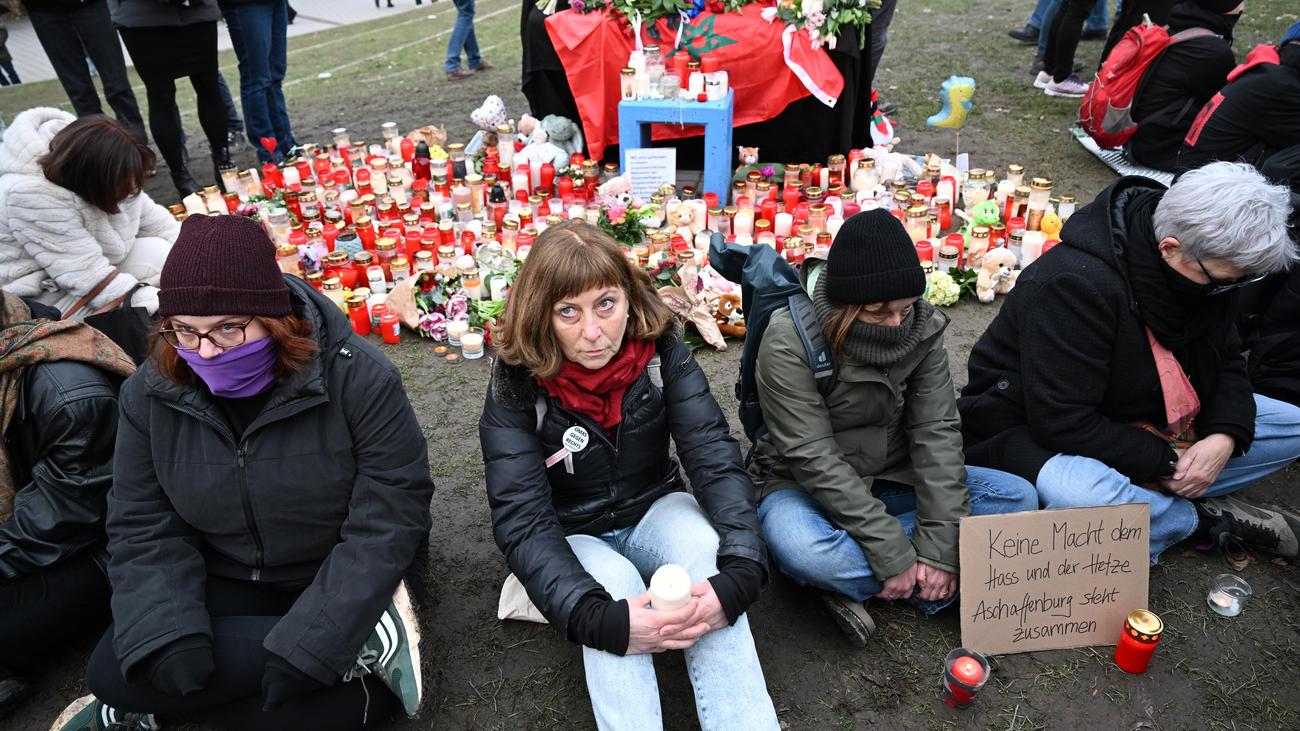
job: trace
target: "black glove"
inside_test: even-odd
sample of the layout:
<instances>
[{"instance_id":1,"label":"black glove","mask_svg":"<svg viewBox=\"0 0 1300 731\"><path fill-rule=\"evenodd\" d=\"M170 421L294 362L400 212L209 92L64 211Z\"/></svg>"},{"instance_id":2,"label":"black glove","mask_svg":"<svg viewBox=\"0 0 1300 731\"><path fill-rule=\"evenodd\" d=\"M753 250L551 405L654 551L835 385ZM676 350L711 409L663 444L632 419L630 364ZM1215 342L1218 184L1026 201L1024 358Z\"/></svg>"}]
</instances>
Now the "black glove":
<instances>
[{"instance_id":1,"label":"black glove","mask_svg":"<svg viewBox=\"0 0 1300 731\"><path fill-rule=\"evenodd\" d=\"M303 673L278 656L273 655L266 665L262 682L262 691L264 699L263 711L271 711L279 708L294 697L318 691L328 686Z\"/></svg>"},{"instance_id":2,"label":"black glove","mask_svg":"<svg viewBox=\"0 0 1300 731\"><path fill-rule=\"evenodd\" d=\"M205 688L215 668L210 640L205 636L196 634L187 636L172 642L151 654L148 664L147 679L149 684L165 694L183 696L196 692Z\"/></svg>"}]
</instances>

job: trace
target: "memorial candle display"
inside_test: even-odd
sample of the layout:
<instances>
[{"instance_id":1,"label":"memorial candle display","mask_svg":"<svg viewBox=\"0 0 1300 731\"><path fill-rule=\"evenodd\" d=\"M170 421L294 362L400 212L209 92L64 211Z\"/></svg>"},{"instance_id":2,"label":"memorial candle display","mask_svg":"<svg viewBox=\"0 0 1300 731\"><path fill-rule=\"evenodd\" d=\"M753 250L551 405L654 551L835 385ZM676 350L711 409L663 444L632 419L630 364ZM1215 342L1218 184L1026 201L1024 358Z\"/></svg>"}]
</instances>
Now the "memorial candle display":
<instances>
[{"instance_id":1,"label":"memorial candle display","mask_svg":"<svg viewBox=\"0 0 1300 731\"><path fill-rule=\"evenodd\" d=\"M986 657L978 652L959 647L947 654L944 663L942 697L946 705L953 708L964 708L974 700L979 691L986 683L990 675L990 667Z\"/></svg>"},{"instance_id":2,"label":"memorial candle display","mask_svg":"<svg viewBox=\"0 0 1300 731\"><path fill-rule=\"evenodd\" d=\"M1163 623L1159 616L1149 610L1139 609L1131 612L1125 620L1122 632L1114 652L1114 660L1116 665L1127 672L1137 674L1145 672L1160 640L1163 629Z\"/></svg>"}]
</instances>

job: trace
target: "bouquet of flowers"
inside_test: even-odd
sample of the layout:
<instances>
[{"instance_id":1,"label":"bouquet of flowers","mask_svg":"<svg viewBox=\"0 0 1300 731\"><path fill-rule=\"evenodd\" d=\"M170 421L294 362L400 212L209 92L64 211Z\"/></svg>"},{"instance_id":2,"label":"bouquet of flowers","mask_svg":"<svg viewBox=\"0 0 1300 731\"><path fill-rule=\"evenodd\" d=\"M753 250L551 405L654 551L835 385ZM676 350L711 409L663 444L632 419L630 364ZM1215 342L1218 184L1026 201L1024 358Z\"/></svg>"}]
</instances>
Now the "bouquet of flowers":
<instances>
[{"instance_id":1,"label":"bouquet of flowers","mask_svg":"<svg viewBox=\"0 0 1300 731\"><path fill-rule=\"evenodd\" d=\"M469 293L464 289L459 273L437 272L422 272L417 279L414 294L416 305L420 313L417 330L422 337L430 338L436 341L444 341L447 337L446 326L448 322L459 320L469 320L470 302Z\"/></svg>"},{"instance_id":2,"label":"bouquet of flowers","mask_svg":"<svg viewBox=\"0 0 1300 731\"><path fill-rule=\"evenodd\" d=\"M843 26L855 26L858 31L860 47L864 47L868 37L867 28L871 21L870 10L880 8L881 0L777 0L776 6L763 11L763 17L770 22L777 18L789 25L808 31L814 47L819 47L824 43L833 49Z\"/></svg>"},{"instance_id":3,"label":"bouquet of flowers","mask_svg":"<svg viewBox=\"0 0 1300 731\"><path fill-rule=\"evenodd\" d=\"M597 227L621 244L629 247L641 243L644 237L647 222L655 213L650 206L637 206L632 200L628 202L616 198L603 201Z\"/></svg>"}]
</instances>

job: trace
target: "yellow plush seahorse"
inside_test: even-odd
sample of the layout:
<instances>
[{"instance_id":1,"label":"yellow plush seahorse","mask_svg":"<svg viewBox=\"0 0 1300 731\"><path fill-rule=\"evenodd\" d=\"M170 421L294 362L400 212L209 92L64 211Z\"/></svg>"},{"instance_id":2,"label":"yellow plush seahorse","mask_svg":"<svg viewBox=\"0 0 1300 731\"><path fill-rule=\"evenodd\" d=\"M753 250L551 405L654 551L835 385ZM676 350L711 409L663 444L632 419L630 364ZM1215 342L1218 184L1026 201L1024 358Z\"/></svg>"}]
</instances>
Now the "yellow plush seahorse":
<instances>
[{"instance_id":1,"label":"yellow plush seahorse","mask_svg":"<svg viewBox=\"0 0 1300 731\"><path fill-rule=\"evenodd\" d=\"M972 105L976 84L973 78L953 75L941 84L942 110L926 119L929 126L959 130L963 128Z\"/></svg>"}]
</instances>

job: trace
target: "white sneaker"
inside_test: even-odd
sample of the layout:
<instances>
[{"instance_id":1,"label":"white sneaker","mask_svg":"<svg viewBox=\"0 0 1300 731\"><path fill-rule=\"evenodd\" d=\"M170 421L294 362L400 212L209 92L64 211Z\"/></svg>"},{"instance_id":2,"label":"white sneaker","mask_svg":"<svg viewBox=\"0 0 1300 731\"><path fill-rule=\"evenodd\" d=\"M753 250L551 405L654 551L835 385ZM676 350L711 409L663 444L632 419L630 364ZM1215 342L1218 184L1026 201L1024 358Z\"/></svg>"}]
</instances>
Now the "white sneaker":
<instances>
[{"instance_id":1,"label":"white sneaker","mask_svg":"<svg viewBox=\"0 0 1300 731\"><path fill-rule=\"evenodd\" d=\"M1089 88L1089 84L1082 81L1077 74L1072 74L1066 79L1059 82L1053 81L1049 81L1043 89L1045 94L1049 96L1077 98L1084 96L1087 92Z\"/></svg>"},{"instance_id":2,"label":"white sneaker","mask_svg":"<svg viewBox=\"0 0 1300 731\"><path fill-rule=\"evenodd\" d=\"M1044 71L1039 71L1033 83L1034 87L1040 89L1045 89L1053 80L1051 75Z\"/></svg>"}]
</instances>

